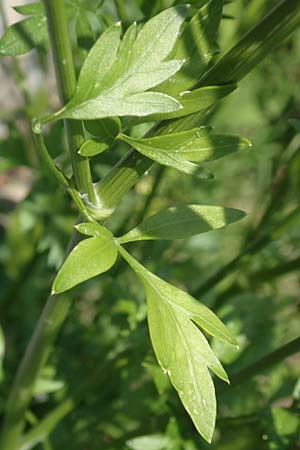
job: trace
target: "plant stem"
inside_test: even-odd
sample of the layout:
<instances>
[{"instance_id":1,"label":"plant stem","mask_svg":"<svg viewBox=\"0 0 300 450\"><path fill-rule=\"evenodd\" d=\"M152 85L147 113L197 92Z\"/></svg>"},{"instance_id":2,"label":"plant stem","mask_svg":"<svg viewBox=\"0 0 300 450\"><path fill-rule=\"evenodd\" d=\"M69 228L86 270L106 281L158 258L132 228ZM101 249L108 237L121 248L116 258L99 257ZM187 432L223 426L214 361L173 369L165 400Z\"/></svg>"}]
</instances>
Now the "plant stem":
<instances>
[{"instance_id":1,"label":"plant stem","mask_svg":"<svg viewBox=\"0 0 300 450\"><path fill-rule=\"evenodd\" d=\"M65 11L64 1L60 0L43 0L46 12L48 28L57 83L59 94L62 105L68 102L74 93L76 86L76 79L70 42L68 34L68 28ZM93 204L96 201L88 159L83 157L78 154L78 150L84 141L84 132L82 122L73 120L66 120L65 125L69 151L71 160L76 187L81 194L86 193Z\"/></svg>"},{"instance_id":2,"label":"plant stem","mask_svg":"<svg viewBox=\"0 0 300 450\"><path fill-rule=\"evenodd\" d=\"M265 356L246 367L231 375L230 378L231 386L235 387L236 386L246 381L250 378L260 373L265 370L280 362L286 358L300 351L300 337L293 340L274 351L273 351Z\"/></svg>"}]
</instances>

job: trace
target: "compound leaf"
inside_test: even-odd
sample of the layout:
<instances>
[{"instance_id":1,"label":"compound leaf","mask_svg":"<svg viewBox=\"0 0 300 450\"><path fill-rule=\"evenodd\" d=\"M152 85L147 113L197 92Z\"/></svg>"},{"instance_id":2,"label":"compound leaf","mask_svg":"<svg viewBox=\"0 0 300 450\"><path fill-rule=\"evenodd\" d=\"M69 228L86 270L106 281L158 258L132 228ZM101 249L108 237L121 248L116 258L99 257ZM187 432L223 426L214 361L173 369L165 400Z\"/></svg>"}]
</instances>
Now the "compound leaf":
<instances>
[{"instance_id":1,"label":"compound leaf","mask_svg":"<svg viewBox=\"0 0 300 450\"><path fill-rule=\"evenodd\" d=\"M158 92L144 92L166 80L181 68L183 61L179 60L164 61L171 51L175 43L181 26L187 14L187 6L181 5L167 9L148 21L136 36L136 28L134 23L125 34L123 41L120 47L120 23L116 24L108 28L100 37L90 51L85 61L80 73L76 91L71 101L59 111L45 120L52 120L58 118L91 119L115 116L144 116L156 113L164 113L177 110L181 108L179 101L166 94Z\"/></svg>"},{"instance_id":2,"label":"compound leaf","mask_svg":"<svg viewBox=\"0 0 300 450\"><path fill-rule=\"evenodd\" d=\"M146 291L149 331L154 350L159 363L166 375L168 375L180 398L185 408L191 417L198 431L210 443L214 431L216 414L216 402L214 386L209 369L222 379L228 382L228 378L220 362L213 352L202 332L196 327L195 322L207 332L232 344L236 342L223 323L207 308L202 305L186 293L162 280L150 272L137 261L120 246L119 251L141 280Z\"/></svg>"}]
</instances>

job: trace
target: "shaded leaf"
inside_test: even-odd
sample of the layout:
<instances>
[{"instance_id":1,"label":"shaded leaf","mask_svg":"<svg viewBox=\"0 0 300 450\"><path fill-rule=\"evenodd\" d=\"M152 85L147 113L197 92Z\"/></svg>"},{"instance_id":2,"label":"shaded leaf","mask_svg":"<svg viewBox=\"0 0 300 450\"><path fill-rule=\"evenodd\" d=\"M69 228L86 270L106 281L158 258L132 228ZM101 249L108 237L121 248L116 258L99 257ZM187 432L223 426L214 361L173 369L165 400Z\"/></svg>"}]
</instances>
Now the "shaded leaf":
<instances>
[{"instance_id":1,"label":"shaded leaf","mask_svg":"<svg viewBox=\"0 0 300 450\"><path fill-rule=\"evenodd\" d=\"M122 134L118 137L125 141L141 153L150 158L162 164L166 165L170 165L180 170L180 166L178 167L172 164L166 164L165 159L169 161L170 157L173 161L179 158L182 164L182 159L197 162L203 162L217 159L225 156L229 154L251 146L250 142L248 139L232 135L222 135L212 134L210 127L202 127L182 132L161 135L149 138L137 139L126 136ZM187 161L183 161L184 166Z\"/></svg>"},{"instance_id":2,"label":"shaded leaf","mask_svg":"<svg viewBox=\"0 0 300 450\"><path fill-rule=\"evenodd\" d=\"M207 332L232 344L236 342L224 324L207 308L199 303L186 293L155 276L139 263L120 246L119 251L141 280L146 291L149 329L152 342L157 359L165 374L169 376L172 383L178 392L182 402L199 432L207 441L211 441L215 424L216 412L216 403L214 387L209 371L210 369L223 380L228 381L227 375L222 366L210 347L205 337L193 322L197 324Z\"/></svg>"},{"instance_id":3,"label":"shaded leaf","mask_svg":"<svg viewBox=\"0 0 300 450\"><path fill-rule=\"evenodd\" d=\"M96 136L100 139L105 140L110 139L114 139L118 134L121 128L121 120L117 117L112 117L104 119L84 121L85 128L91 135Z\"/></svg>"},{"instance_id":4,"label":"shaded leaf","mask_svg":"<svg viewBox=\"0 0 300 450\"><path fill-rule=\"evenodd\" d=\"M78 151L78 152L81 156L90 157L94 156L101 153L105 151L109 148L109 144L100 140L94 139L87 139L82 145Z\"/></svg>"},{"instance_id":5,"label":"shaded leaf","mask_svg":"<svg viewBox=\"0 0 300 450\"><path fill-rule=\"evenodd\" d=\"M239 210L229 208L225 208L217 206L193 205L179 205L163 210L148 218L139 225L118 239L120 243L133 242L131 241L162 239L170 240L184 238L206 232L223 227L244 217L245 213Z\"/></svg>"},{"instance_id":6,"label":"shaded leaf","mask_svg":"<svg viewBox=\"0 0 300 450\"><path fill-rule=\"evenodd\" d=\"M203 6L192 18L183 30L170 56L175 59L184 59L185 62L180 71L179 71L158 87L159 91L173 96L179 99L178 95L182 92L190 88L197 82L204 71L208 66L217 50L215 40L222 14L224 0L215 0Z\"/></svg>"},{"instance_id":7,"label":"shaded leaf","mask_svg":"<svg viewBox=\"0 0 300 450\"><path fill-rule=\"evenodd\" d=\"M109 148L114 142L121 128L121 123L119 117L111 117L103 119L86 121L85 121L84 125L90 134L98 137L96 138L89 139L83 143L78 152L81 156L91 157L95 155L103 152Z\"/></svg>"},{"instance_id":8,"label":"shaded leaf","mask_svg":"<svg viewBox=\"0 0 300 450\"><path fill-rule=\"evenodd\" d=\"M107 229L103 228L101 234L84 240L78 243L65 260L54 281L52 289L52 293L55 294L63 292L85 281L110 269L116 261L117 255L117 251L112 234Z\"/></svg>"},{"instance_id":9,"label":"shaded leaf","mask_svg":"<svg viewBox=\"0 0 300 450\"><path fill-rule=\"evenodd\" d=\"M197 112L206 110L217 103L219 100L228 95L236 89L237 85L232 83L216 86L208 86L200 88L190 91L185 91L180 94L178 98L182 106L182 109L172 112L165 114L163 118L166 119L181 117ZM148 117L147 119L152 120L160 120L161 116L159 114L155 114Z\"/></svg>"}]
</instances>

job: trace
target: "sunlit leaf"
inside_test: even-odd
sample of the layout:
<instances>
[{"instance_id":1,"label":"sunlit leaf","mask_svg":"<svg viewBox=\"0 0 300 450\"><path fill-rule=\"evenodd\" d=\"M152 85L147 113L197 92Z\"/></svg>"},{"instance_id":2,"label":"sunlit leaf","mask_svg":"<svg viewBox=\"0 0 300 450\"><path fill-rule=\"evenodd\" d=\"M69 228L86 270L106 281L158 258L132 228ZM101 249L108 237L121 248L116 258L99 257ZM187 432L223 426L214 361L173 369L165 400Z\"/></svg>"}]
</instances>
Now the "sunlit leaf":
<instances>
[{"instance_id":1,"label":"sunlit leaf","mask_svg":"<svg viewBox=\"0 0 300 450\"><path fill-rule=\"evenodd\" d=\"M101 234L84 240L78 243L71 252L66 259L58 273L54 281L52 289L53 294L61 293L85 281L110 269L116 261L117 255L117 251L112 234L107 229L103 228Z\"/></svg>"},{"instance_id":2,"label":"sunlit leaf","mask_svg":"<svg viewBox=\"0 0 300 450\"><path fill-rule=\"evenodd\" d=\"M84 222L74 226L79 233L90 236L98 236L102 234L105 234L107 230L106 228L96 223L86 222Z\"/></svg>"},{"instance_id":3,"label":"sunlit leaf","mask_svg":"<svg viewBox=\"0 0 300 450\"><path fill-rule=\"evenodd\" d=\"M186 16L187 9L185 5L168 8L148 21L136 35L136 28L133 24L126 33L120 47L120 24L118 23L108 28L100 37L90 51L84 63L80 73L76 91L71 101L57 113L51 116L47 120L58 118L89 119L128 115L143 116L155 113L163 113L177 110L181 108L180 102L169 95L158 92L144 92L169 78L181 68L183 61L179 60L164 61L174 46L181 26Z\"/></svg>"}]
</instances>

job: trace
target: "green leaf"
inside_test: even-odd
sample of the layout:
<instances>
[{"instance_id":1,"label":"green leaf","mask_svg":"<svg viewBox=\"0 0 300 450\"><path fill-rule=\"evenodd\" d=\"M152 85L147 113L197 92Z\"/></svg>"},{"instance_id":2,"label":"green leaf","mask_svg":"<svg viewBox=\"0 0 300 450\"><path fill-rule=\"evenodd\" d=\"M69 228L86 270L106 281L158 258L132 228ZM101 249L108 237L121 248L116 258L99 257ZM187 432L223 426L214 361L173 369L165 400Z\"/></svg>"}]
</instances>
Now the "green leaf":
<instances>
[{"instance_id":1,"label":"green leaf","mask_svg":"<svg viewBox=\"0 0 300 450\"><path fill-rule=\"evenodd\" d=\"M244 211L216 206L192 205L179 205L163 210L148 218L137 227L133 229L118 239L121 244L133 241L163 239L170 240L184 238L207 232L211 230L220 228L241 219L245 216Z\"/></svg>"},{"instance_id":2,"label":"green leaf","mask_svg":"<svg viewBox=\"0 0 300 450\"><path fill-rule=\"evenodd\" d=\"M94 139L88 139L88 140L84 142L78 151L78 152L81 156L88 157L92 157L98 154L102 153L108 149L109 149L109 144L100 140Z\"/></svg>"},{"instance_id":3,"label":"green leaf","mask_svg":"<svg viewBox=\"0 0 300 450\"><path fill-rule=\"evenodd\" d=\"M192 18L183 30L182 34L177 41L176 45L170 56L175 59L184 59L185 62L180 71L156 88L160 91L179 99L178 94L191 88L198 80L211 61L213 56L216 52L217 48L215 41L222 14L224 0L214 0L201 8Z\"/></svg>"},{"instance_id":4,"label":"green leaf","mask_svg":"<svg viewBox=\"0 0 300 450\"><path fill-rule=\"evenodd\" d=\"M109 230L103 228L100 234L82 241L77 244L65 260L54 281L52 289L52 293L55 294L63 292L85 281L110 269L116 261L117 255L117 249L112 235Z\"/></svg>"},{"instance_id":5,"label":"green leaf","mask_svg":"<svg viewBox=\"0 0 300 450\"><path fill-rule=\"evenodd\" d=\"M121 123L119 117L111 117L107 118L98 120L85 121L84 125L90 134L97 136L97 139L89 139L83 143L78 152L81 155L87 157L91 157L97 154L99 154L110 148L110 147L114 142L121 128Z\"/></svg>"},{"instance_id":6,"label":"green leaf","mask_svg":"<svg viewBox=\"0 0 300 450\"><path fill-rule=\"evenodd\" d=\"M206 110L217 103L219 100L228 95L236 89L238 85L231 83L215 86L208 86L197 89L190 91L183 91L178 97L182 106L182 109L173 112L167 113L163 116L164 119L169 119L186 116L193 113ZM146 118L152 120L159 120L162 118L160 114L154 114Z\"/></svg>"},{"instance_id":7,"label":"green leaf","mask_svg":"<svg viewBox=\"0 0 300 450\"><path fill-rule=\"evenodd\" d=\"M104 119L84 121L85 128L91 135L96 136L100 139L104 140L111 139L113 140L118 134L121 128L121 120L117 117L112 117Z\"/></svg>"},{"instance_id":8,"label":"green leaf","mask_svg":"<svg viewBox=\"0 0 300 450\"><path fill-rule=\"evenodd\" d=\"M81 69L76 90L75 95L69 104L70 109L74 103L84 102L88 99L93 98L97 95L102 81L111 68L113 64L117 54L120 42L121 24L117 23L103 32L90 51Z\"/></svg>"},{"instance_id":9,"label":"green leaf","mask_svg":"<svg viewBox=\"0 0 300 450\"><path fill-rule=\"evenodd\" d=\"M182 171L186 171L185 168L187 161L202 162L213 160L223 157L229 154L251 146L250 140L232 135L215 135L210 132L212 128L206 127L201 127L182 132L161 135L149 138L135 139L122 134L118 137L130 145L144 155L163 165L169 165ZM192 174L195 166L197 171L198 166L192 165ZM179 159L179 164L174 164Z\"/></svg>"},{"instance_id":10,"label":"green leaf","mask_svg":"<svg viewBox=\"0 0 300 450\"><path fill-rule=\"evenodd\" d=\"M140 153L150 159L160 164L165 166L174 168L181 172L191 175L197 176L198 178L205 179L210 179L214 178L213 174L207 170L187 160L178 153L171 151L157 149L155 145L148 145L148 139L136 139L123 134L119 134L118 138L127 143L137 150ZM149 138L150 141L157 138Z\"/></svg>"},{"instance_id":11,"label":"green leaf","mask_svg":"<svg viewBox=\"0 0 300 450\"><path fill-rule=\"evenodd\" d=\"M165 94L157 92L144 92L161 83L179 70L183 62L178 60L164 61L173 48L181 26L187 12L187 7L183 5L169 8L147 22L136 36L136 26L132 25L125 35L118 54L120 39L120 24L113 25L104 32L92 48L86 59L79 76L76 92L70 102L55 114L45 120L51 120L59 118L90 119L118 116L144 116L156 113L164 113L177 110L181 108L179 101Z\"/></svg>"},{"instance_id":12,"label":"green leaf","mask_svg":"<svg viewBox=\"0 0 300 450\"><path fill-rule=\"evenodd\" d=\"M145 288L147 300L148 320L151 339L157 359L165 374L169 376L172 383L178 393L185 408L191 417L198 431L210 443L214 431L216 414L216 403L214 386L210 375L209 369L222 379L228 382L228 378L221 364L213 352L202 332L197 328L196 323L207 332L234 345L235 341L224 324L209 309L202 305L186 293L160 279L146 269L120 246L119 251L141 280Z\"/></svg>"},{"instance_id":13,"label":"green leaf","mask_svg":"<svg viewBox=\"0 0 300 450\"><path fill-rule=\"evenodd\" d=\"M36 3L31 3L23 5L14 6L13 9L20 14L25 15L40 15L44 14L44 10L43 5L41 2L34 2Z\"/></svg>"},{"instance_id":14,"label":"green leaf","mask_svg":"<svg viewBox=\"0 0 300 450\"><path fill-rule=\"evenodd\" d=\"M0 54L6 56L17 56L26 53L36 47L37 48L47 49L48 41L46 18L44 14L43 8L41 3L33 3L31 4L19 6L14 8L20 14L32 16L14 24L9 27L8 28L0 39Z\"/></svg>"},{"instance_id":15,"label":"green leaf","mask_svg":"<svg viewBox=\"0 0 300 450\"><path fill-rule=\"evenodd\" d=\"M90 236L98 236L102 234L105 234L107 230L106 228L96 223L86 222L84 222L79 224L74 226L74 227L79 233Z\"/></svg>"}]
</instances>

